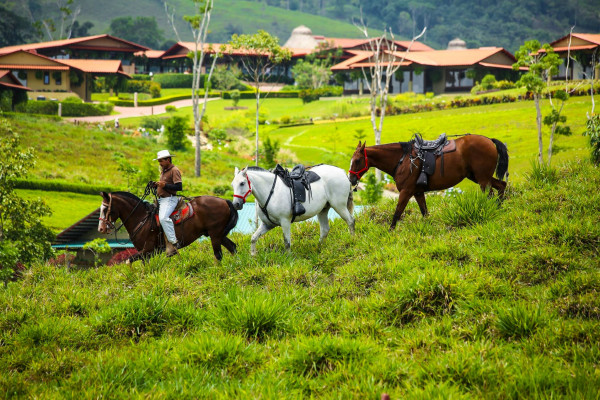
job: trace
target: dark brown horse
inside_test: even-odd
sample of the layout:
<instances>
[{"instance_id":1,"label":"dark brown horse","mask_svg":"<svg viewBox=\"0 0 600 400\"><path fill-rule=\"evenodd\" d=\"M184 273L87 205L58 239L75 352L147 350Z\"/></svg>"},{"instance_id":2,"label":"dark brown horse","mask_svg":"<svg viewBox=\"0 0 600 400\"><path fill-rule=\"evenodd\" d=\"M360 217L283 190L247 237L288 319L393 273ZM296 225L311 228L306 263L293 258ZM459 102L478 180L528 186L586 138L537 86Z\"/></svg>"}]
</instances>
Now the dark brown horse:
<instances>
[{"instance_id":1,"label":"dark brown horse","mask_svg":"<svg viewBox=\"0 0 600 400\"><path fill-rule=\"evenodd\" d=\"M466 178L480 185L484 192L488 186L497 190L500 199L503 198L506 185L503 179L508 169L508 152L506 146L498 140L478 135L465 135L455 140L456 150L443 155L443 164L441 156L436 158L435 172L430 176L427 187L417 186L417 180L421 170L422 160L416 157L417 152L414 146L414 141L386 144L367 147L359 141L358 145L352 157L349 174L349 178L353 186L357 184L360 179L370 167L374 167L392 176L400 193L390 230L394 229L411 197L415 198L424 217L428 214L424 192L442 190L456 185ZM498 179L493 177L494 170Z\"/></svg>"},{"instance_id":2,"label":"dark brown horse","mask_svg":"<svg viewBox=\"0 0 600 400\"><path fill-rule=\"evenodd\" d=\"M102 201L98 231L107 234L114 228L115 221L120 218L138 252L127 261L132 262L140 258L146 259L166 248L162 229L156 223L155 216L155 206L128 192L115 192L111 193L101 192ZM211 196L200 196L192 198L191 203L195 215L175 226L176 235L182 247L188 246L201 236L210 236L214 254L219 262L222 258L221 244L233 255L236 251L236 244L227 237L228 233L237 225L238 213L231 201Z\"/></svg>"}]
</instances>

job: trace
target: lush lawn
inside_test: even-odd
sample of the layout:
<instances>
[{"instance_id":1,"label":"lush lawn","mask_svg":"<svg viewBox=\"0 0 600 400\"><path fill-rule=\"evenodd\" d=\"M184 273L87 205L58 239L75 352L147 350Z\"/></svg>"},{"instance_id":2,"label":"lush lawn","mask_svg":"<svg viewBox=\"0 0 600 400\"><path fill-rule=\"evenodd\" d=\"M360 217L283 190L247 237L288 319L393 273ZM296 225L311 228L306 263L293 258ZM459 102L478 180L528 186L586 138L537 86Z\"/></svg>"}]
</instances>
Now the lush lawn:
<instances>
[{"instance_id":1,"label":"lush lawn","mask_svg":"<svg viewBox=\"0 0 600 400\"><path fill-rule=\"evenodd\" d=\"M43 219L44 224L57 233L70 226L100 207L101 199L100 195L88 195L75 193L61 192L55 192L31 190L17 189L16 194L27 200L35 200L42 199L52 209L52 215Z\"/></svg>"},{"instance_id":2,"label":"lush lawn","mask_svg":"<svg viewBox=\"0 0 600 400\"><path fill-rule=\"evenodd\" d=\"M324 398L380 399L383 392L395 399L547 398L594 399L599 394L600 326L600 224L600 170L587 163L573 162L558 171L559 181L533 181L514 184L500 209L495 200L469 193L459 198L434 196L429 199L431 216L423 220L415 204L410 204L405 220L391 233L388 228L394 204L386 201L358 215L356 235L351 236L342 220L333 221L327 242L318 245L318 225L310 223L293 224L291 253L285 252L279 227L258 240L258 257L249 256L250 236L232 235L239 252L216 264L208 240L183 250L180 256L168 259L161 255L146 263L84 269L35 264L23 272L23 278L0 289L0 392L7 397L32 398ZM458 215L473 215L468 223ZM473 205L487 213L474 213Z\"/></svg>"}]
</instances>

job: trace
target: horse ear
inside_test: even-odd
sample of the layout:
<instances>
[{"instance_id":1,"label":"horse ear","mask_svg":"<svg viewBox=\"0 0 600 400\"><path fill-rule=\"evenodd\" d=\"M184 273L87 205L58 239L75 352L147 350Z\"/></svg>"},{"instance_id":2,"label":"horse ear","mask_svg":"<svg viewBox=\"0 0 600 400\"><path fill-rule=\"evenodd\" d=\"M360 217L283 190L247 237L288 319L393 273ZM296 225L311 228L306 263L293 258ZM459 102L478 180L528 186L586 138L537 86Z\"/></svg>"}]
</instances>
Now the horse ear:
<instances>
[{"instance_id":1,"label":"horse ear","mask_svg":"<svg viewBox=\"0 0 600 400\"><path fill-rule=\"evenodd\" d=\"M361 148L361 141L359 140L358 144L356 150L357 148L357 150Z\"/></svg>"},{"instance_id":2,"label":"horse ear","mask_svg":"<svg viewBox=\"0 0 600 400\"><path fill-rule=\"evenodd\" d=\"M362 144L361 151L364 151L366 144L366 139L365 142Z\"/></svg>"},{"instance_id":3,"label":"horse ear","mask_svg":"<svg viewBox=\"0 0 600 400\"><path fill-rule=\"evenodd\" d=\"M239 169L240 168L236 167L235 166L234 175L237 175L239 173Z\"/></svg>"}]
</instances>

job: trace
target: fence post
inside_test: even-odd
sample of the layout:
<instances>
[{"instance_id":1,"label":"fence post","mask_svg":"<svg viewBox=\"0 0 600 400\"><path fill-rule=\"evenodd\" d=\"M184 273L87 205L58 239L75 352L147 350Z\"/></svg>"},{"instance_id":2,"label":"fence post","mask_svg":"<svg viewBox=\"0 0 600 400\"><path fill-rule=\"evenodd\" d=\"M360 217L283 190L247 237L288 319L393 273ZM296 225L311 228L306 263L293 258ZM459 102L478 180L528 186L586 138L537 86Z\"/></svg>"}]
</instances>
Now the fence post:
<instances>
[{"instance_id":1,"label":"fence post","mask_svg":"<svg viewBox=\"0 0 600 400\"><path fill-rule=\"evenodd\" d=\"M136 91L134 94L134 107L137 107L138 105L138 94Z\"/></svg>"},{"instance_id":2,"label":"fence post","mask_svg":"<svg viewBox=\"0 0 600 400\"><path fill-rule=\"evenodd\" d=\"M62 115L62 103L59 102L58 105L58 116L61 117Z\"/></svg>"}]
</instances>

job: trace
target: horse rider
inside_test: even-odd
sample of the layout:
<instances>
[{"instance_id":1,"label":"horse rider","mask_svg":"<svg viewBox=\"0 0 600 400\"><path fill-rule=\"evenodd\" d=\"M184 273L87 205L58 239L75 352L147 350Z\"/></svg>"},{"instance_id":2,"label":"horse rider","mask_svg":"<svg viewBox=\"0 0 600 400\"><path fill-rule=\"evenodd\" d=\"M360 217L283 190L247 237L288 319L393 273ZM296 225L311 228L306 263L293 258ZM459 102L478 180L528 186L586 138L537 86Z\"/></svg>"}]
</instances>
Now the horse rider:
<instances>
[{"instance_id":1,"label":"horse rider","mask_svg":"<svg viewBox=\"0 0 600 400\"><path fill-rule=\"evenodd\" d=\"M180 247L175 234L174 224L170 216L177 206L179 199L177 192L182 190L182 178L180 170L171 162L174 155L170 154L169 150L162 150L157 153L157 158L153 160L158 162L161 168L160 180L153 184L157 188L157 192L159 207L159 219L164 231L166 242L167 256L170 257L177 254Z\"/></svg>"}]
</instances>

